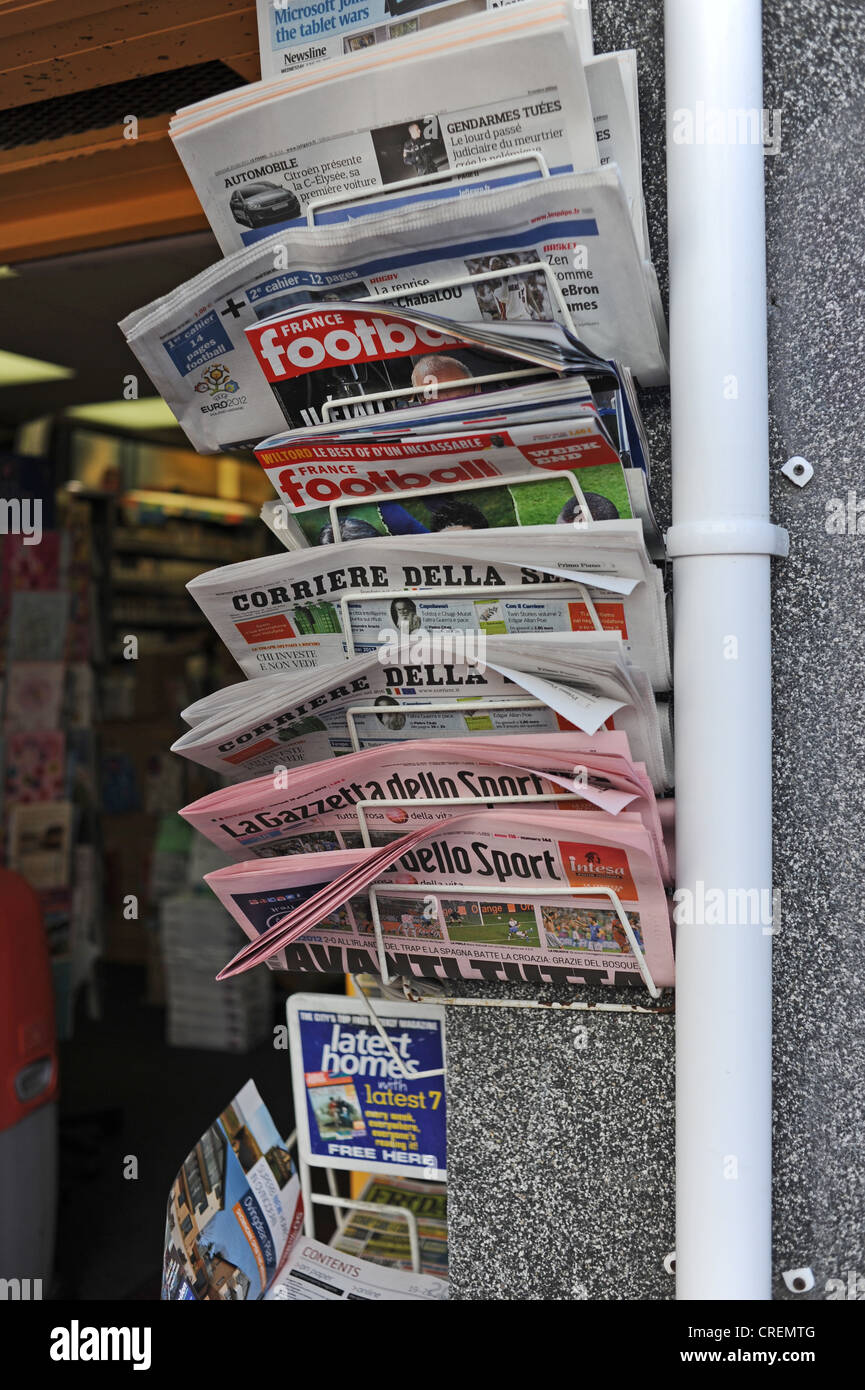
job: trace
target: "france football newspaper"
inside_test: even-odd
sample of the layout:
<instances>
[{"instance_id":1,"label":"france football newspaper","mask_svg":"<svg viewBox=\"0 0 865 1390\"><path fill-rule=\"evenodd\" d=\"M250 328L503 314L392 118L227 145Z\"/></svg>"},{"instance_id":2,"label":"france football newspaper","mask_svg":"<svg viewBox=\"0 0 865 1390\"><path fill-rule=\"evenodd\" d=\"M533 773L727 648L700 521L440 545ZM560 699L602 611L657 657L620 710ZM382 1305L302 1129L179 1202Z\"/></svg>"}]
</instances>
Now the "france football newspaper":
<instances>
[{"instance_id":1,"label":"france football newspaper","mask_svg":"<svg viewBox=\"0 0 865 1390\"><path fill-rule=\"evenodd\" d=\"M526 183L424 208L387 209L363 221L278 233L226 258L175 290L127 316L120 325L133 352L199 452L213 452L245 443L252 446L284 429L285 418L248 342L245 329L285 309L327 297L442 308L452 320L489 321L517 313L539 321L553 310L552 282L566 305L576 333L597 356L631 370L643 386L667 381L667 339L655 274L634 237L630 206L615 164ZM541 271L521 272L521 268L541 265Z\"/></svg>"}]
</instances>

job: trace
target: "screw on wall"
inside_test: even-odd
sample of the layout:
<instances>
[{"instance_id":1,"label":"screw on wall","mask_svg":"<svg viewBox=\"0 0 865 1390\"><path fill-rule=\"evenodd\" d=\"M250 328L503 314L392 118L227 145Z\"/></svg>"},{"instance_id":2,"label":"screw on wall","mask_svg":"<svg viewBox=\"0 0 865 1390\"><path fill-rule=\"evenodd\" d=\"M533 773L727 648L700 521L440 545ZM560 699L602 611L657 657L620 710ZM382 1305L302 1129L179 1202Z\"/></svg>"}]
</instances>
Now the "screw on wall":
<instances>
[{"instance_id":1,"label":"screw on wall","mask_svg":"<svg viewBox=\"0 0 865 1390\"><path fill-rule=\"evenodd\" d=\"M807 1292L814 1288L815 1281L813 1273L810 1267L785 1270L782 1275L786 1286L790 1292L799 1294Z\"/></svg>"},{"instance_id":2,"label":"screw on wall","mask_svg":"<svg viewBox=\"0 0 865 1390\"><path fill-rule=\"evenodd\" d=\"M803 487L812 479L814 472L813 466L803 456L793 456L783 465L780 471L798 487Z\"/></svg>"},{"instance_id":3,"label":"screw on wall","mask_svg":"<svg viewBox=\"0 0 865 1390\"><path fill-rule=\"evenodd\" d=\"M672 1251L665 1256L663 1261L663 1265L666 1272L671 1275L675 1275L676 1269L676 1252Z\"/></svg>"}]
</instances>

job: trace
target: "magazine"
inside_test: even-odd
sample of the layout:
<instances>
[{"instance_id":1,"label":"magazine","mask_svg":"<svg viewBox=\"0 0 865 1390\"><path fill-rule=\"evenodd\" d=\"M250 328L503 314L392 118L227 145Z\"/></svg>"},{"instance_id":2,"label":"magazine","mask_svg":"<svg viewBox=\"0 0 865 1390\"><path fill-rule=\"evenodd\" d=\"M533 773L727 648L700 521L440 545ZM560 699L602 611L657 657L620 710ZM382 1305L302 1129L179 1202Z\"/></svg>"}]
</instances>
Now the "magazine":
<instances>
[{"instance_id":1,"label":"magazine","mask_svg":"<svg viewBox=\"0 0 865 1390\"><path fill-rule=\"evenodd\" d=\"M306 1166L352 1170L362 1166L365 1171L439 1181L446 1179L447 1116L445 1016L440 1006L393 1001L375 1015L379 1026L375 1027L367 1003L357 997L293 994L286 1009L299 1154L303 1173Z\"/></svg>"},{"instance_id":2,"label":"magazine","mask_svg":"<svg viewBox=\"0 0 865 1390\"><path fill-rule=\"evenodd\" d=\"M410 1274L342 1254L302 1233L303 1213L299 1179L284 1140L280 1136L253 1082L249 1081L240 1090L187 1157L170 1190L167 1209L161 1297L168 1301L329 1301L336 1298L397 1299L447 1297L447 1285L441 1277Z\"/></svg>"},{"instance_id":3,"label":"magazine","mask_svg":"<svg viewBox=\"0 0 865 1390\"><path fill-rule=\"evenodd\" d=\"M14 661L8 666L4 716L5 732L13 730L49 730L58 728L63 713L65 684L68 668L60 661Z\"/></svg>"},{"instance_id":4,"label":"magazine","mask_svg":"<svg viewBox=\"0 0 865 1390\"><path fill-rule=\"evenodd\" d=\"M391 210L364 221L327 228L293 229L289 238L277 234L227 258L164 297L127 316L120 324L130 347L197 449L205 453L244 443L254 445L284 428L284 417L248 343L244 329L288 307L329 295L352 299L397 297L397 303L438 305L459 321L500 315L487 276L541 263L555 279L577 333L598 356L630 368L644 385L662 384L667 380L666 338L656 280L635 241L628 204L615 165L583 173L553 177L422 209Z\"/></svg>"},{"instance_id":5,"label":"magazine","mask_svg":"<svg viewBox=\"0 0 865 1390\"><path fill-rule=\"evenodd\" d=\"M398 1301L447 1300L448 1284L443 1276L408 1272L334 1251L331 1247L301 1235L293 1245L288 1261L265 1296L265 1301L331 1301L335 1300Z\"/></svg>"},{"instance_id":6,"label":"magazine","mask_svg":"<svg viewBox=\"0 0 865 1390\"><path fill-rule=\"evenodd\" d=\"M538 174L538 153L551 174L588 170L599 163L591 106L570 4L538 0L529 8L519 5L453 22L444 34L422 30L393 49L366 49L305 71L220 95L178 112L168 131L224 255L282 229L303 225L309 204L341 194L352 195L510 157L511 165L486 171L479 185L489 189ZM425 203L463 197L464 180L399 192L399 201ZM381 200L327 209L326 220L361 218L378 209Z\"/></svg>"},{"instance_id":7,"label":"magazine","mask_svg":"<svg viewBox=\"0 0 865 1390\"><path fill-rule=\"evenodd\" d=\"M632 944L636 940L657 987L673 985L673 963L669 908L651 837L639 817L625 811L616 817L508 807L450 816L404 833L310 895L310 876L304 855L234 864L207 876L208 883L251 940L219 974L228 979L276 955L291 968L365 970L377 969L376 920L385 944L388 971L410 977L414 974L469 979L529 979L637 986L643 978ZM275 923L268 898L278 892L290 906L296 874L305 878L304 897ZM344 914L335 928L334 913Z\"/></svg>"},{"instance_id":8,"label":"magazine","mask_svg":"<svg viewBox=\"0 0 865 1390\"><path fill-rule=\"evenodd\" d=\"M5 799L7 804L41 802L57 802L66 794L66 739L63 730L14 730L8 733L5 742Z\"/></svg>"},{"instance_id":9,"label":"magazine","mask_svg":"<svg viewBox=\"0 0 865 1390\"><path fill-rule=\"evenodd\" d=\"M9 825L7 859L8 867L28 880L38 892L69 887L75 810L71 802L60 800L33 800L12 804L9 809Z\"/></svg>"}]
</instances>

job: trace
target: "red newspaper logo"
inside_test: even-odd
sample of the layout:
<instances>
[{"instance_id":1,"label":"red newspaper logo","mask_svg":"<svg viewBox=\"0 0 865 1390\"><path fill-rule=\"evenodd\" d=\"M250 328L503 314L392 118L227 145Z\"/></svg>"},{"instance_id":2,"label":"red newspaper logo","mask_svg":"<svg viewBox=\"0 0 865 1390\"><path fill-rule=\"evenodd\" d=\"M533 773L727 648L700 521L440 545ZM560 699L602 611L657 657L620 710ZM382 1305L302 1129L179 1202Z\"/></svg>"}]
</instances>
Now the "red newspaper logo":
<instances>
[{"instance_id":1,"label":"red newspaper logo","mask_svg":"<svg viewBox=\"0 0 865 1390\"><path fill-rule=\"evenodd\" d=\"M627 854L624 850L590 843L558 842L561 859L570 884L574 887L592 887L611 888L622 898L633 902L637 897L637 891L631 875Z\"/></svg>"},{"instance_id":2,"label":"red newspaper logo","mask_svg":"<svg viewBox=\"0 0 865 1390\"><path fill-rule=\"evenodd\" d=\"M461 340L390 314L364 309L354 310L334 310L287 316L270 324L250 326L244 331L267 380L274 384L311 372L354 364L406 357L444 346L466 346Z\"/></svg>"},{"instance_id":3,"label":"red newspaper logo","mask_svg":"<svg viewBox=\"0 0 865 1390\"><path fill-rule=\"evenodd\" d=\"M260 753L278 747L277 740L268 738L251 745L246 745L238 751L223 756L224 761L234 764L241 764Z\"/></svg>"},{"instance_id":4,"label":"red newspaper logo","mask_svg":"<svg viewBox=\"0 0 865 1390\"><path fill-rule=\"evenodd\" d=\"M614 463L619 462L619 456L604 436L590 422L584 436L549 442L540 445L526 444L521 447L521 452L533 466L551 471L568 471L576 468Z\"/></svg>"},{"instance_id":5,"label":"red newspaper logo","mask_svg":"<svg viewBox=\"0 0 865 1390\"><path fill-rule=\"evenodd\" d=\"M282 614L263 617L235 623L236 628L247 644L253 645L263 642L296 637L297 635L286 615Z\"/></svg>"}]
</instances>

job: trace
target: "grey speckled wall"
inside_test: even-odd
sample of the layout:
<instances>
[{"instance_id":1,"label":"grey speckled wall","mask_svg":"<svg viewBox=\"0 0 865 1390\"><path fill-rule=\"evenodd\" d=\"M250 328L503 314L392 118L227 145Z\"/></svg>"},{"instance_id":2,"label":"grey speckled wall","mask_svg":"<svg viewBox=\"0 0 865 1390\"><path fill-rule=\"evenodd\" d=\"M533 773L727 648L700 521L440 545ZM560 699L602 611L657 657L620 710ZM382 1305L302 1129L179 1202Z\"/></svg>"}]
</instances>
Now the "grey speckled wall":
<instances>
[{"instance_id":1,"label":"grey speckled wall","mask_svg":"<svg viewBox=\"0 0 865 1390\"><path fill-rule=\"evenodd\" d=\"M764 0L765 105L781 112L781 151L766 159L773 514L791 533L791 558L776 563L774 591L775 769L775 882L783 897L775 964L775 1297L790 1298L780 1274L791 1267L811 1266L816 1282L811 1298L826 1298L826 1281L864 1271L865 1168L860 1154L865 1066L865 983L862 961L865 831L863 807L865 644L860 606L865 572L865 407L862 292L865 15L860 0ZM453 1296L459 1299L661 1299L674 1293L662 1259L674 1247L673 1026L671 1017L458 1008L449 1010L450 1101L449 1158ZM663 123L663 25L661 0L593 0L596 51L634 46L639 54L645 186L654 255L664 291L667 283ZM643 402L653 452L656 508L662 526L669 522L669 435L667 393L653 392ZM827 532L827 508L852 492L862 503L861 531ZM800 491L778 473L782 462L798 452L814 464L815 479Z\"/></svg>"}]
</instances>

